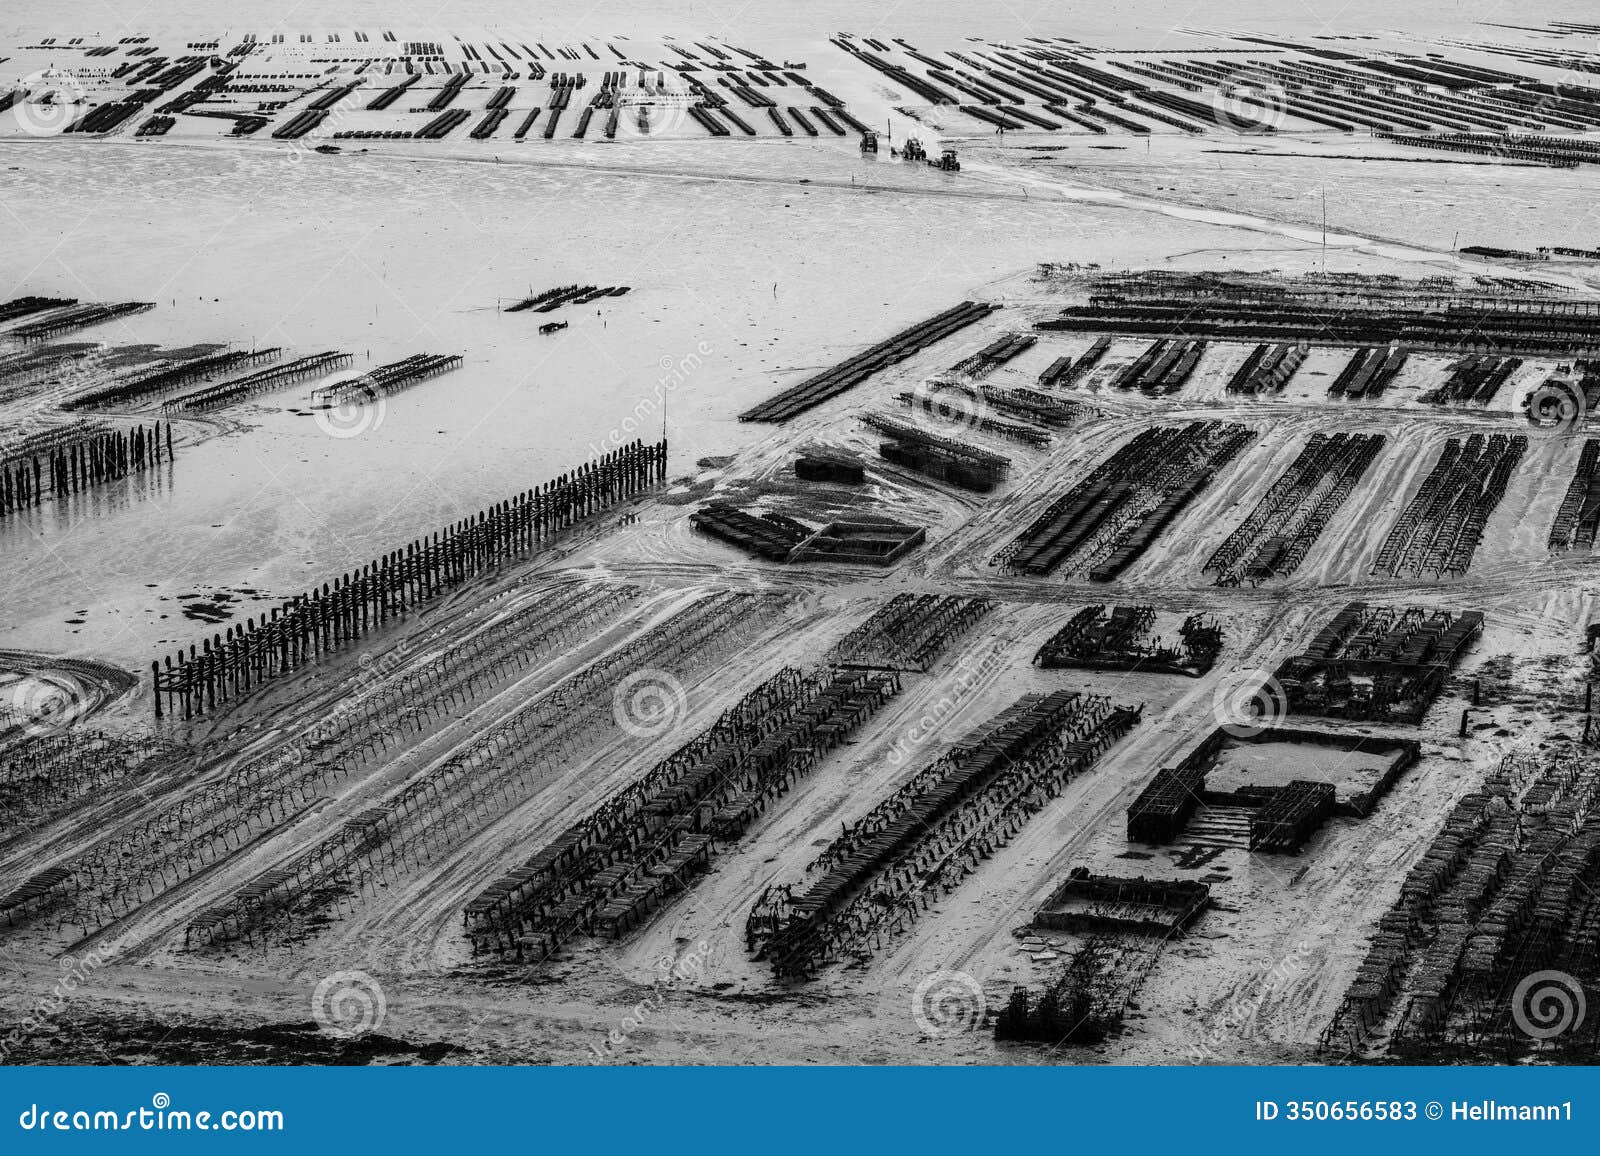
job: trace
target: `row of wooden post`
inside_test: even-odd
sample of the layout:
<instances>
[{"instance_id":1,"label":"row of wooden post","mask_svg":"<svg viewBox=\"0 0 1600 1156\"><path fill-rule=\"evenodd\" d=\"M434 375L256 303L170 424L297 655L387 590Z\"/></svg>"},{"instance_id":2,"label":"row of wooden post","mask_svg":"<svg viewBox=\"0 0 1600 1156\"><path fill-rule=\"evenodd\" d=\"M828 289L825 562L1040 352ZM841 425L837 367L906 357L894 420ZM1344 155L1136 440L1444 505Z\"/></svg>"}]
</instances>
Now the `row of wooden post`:
<instances>
[{"instance_id":1,"label":"row of wooden post","mask_svg":"<svg viewBox=\"0 0 1600 1156\"><path fill-rule=\"evenodd\" d=\"M46 492L58 496L90 488L144 470L172 457L171 426L156 422L153 427L136 426L130 430L99 431L75 441L49 447L0 467L0 516L40 505Z\"/></svg>"},{"instance_id":2,"label":"row of wooden post","mask_svg":"<svg viewBox=\"0 0 1600 1156\"><path fill-rule=\"evenodd\" d=\"M269 678L297 669L318 655L362 636L413 606L539 544L576 523L665 480L667 442L648 445L639 440L531 490L408 545L272 610L268 618L252 619L187 650L151 664L157 718L170 708L189 718Z\"/></svg>"}]
</instances>

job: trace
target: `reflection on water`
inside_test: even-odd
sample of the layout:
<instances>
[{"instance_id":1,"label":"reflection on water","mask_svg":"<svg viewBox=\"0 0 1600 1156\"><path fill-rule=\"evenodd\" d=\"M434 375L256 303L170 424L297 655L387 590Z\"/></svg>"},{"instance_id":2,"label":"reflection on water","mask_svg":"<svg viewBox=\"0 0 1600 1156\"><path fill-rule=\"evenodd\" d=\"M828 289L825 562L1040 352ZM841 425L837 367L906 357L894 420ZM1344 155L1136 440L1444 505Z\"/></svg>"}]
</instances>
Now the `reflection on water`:
<instances>
[{"instance_id":1,"label":"reflection on water","mask_svg":"<svg viewBox=\"0 0 1600 1156\"><path fill-rule=\"evenodd\" d=\"M655 436L663 409L672 433L672 474L688 472L699 457L736 451L764 434L734 416L794 377L950 304L986 282L1027 268L1042 256L1135 262L1157 260L1171 245L1126 213L1028 200L976 176L953 197L941 175L912 166L865 166L846 149L740 149L745 181L645 178L568 168L316 157L293 163L264 152L61 142L30 148L18 174L16 264L35 268L28 291L158 301L158 309L87 334L111 342L213 340L354 353L356 370L421 351L464 353L465 367L388 399L382 424L353 438L328 437L307 408L312 382L267 395L205 423L180 424L177 461L159 491L115 509L0 529L0 582L11 592L3 644L51 651L72 647L138 666L162 643L190 637L162 599L218 587L255 587L284 597L538 483L631 435ZM503 314L496 306L546 287L577 282L631 284L633 292L562 312L571 328L542 337L532 314ZM709 166L706 150L684 143L650 151L650 166ZM1248 245L1248 235L1193 226L1185 241L1220 247ZM864 172L905 192L852 190L849 177ZM62 626L64 605L88 611L76 636Z\"/></svg>"},{"instance_id":2,"label":"reflection on water","mask_svg":"<svg viewBox=\"0 0 1600 1156\"><path fill-rule=\"evenodd\" d=\"M310 384L263 396L212 421L183 426L177 463L162 473L0 526L0 588L8 592L0 645L47 650L80 649L139 667L159 645L190 637L171 600L198 591L249 588L283 597L548 478L635 433L654 437L663 413L670 420L674 476L705 455L733 453L764 434L733 415L799 376L1041 260L1077 260L1126 267L1164 262L1170 254L1237 251L1261 244L1237 216L1170 208L1136 213L1101 203L1119 195L1082 193L1072 204L1042 196L1042 182L976 159L958 183L920 167L862 161L851 148L821 142L720 148L706 142L658 143L626 153L582 145L474 163L122 143L3 144L8 268L27 274L19 291L159 302L157 310L86 332L99 341L281 345L293 353L346 349L358 370L423 351L465 355L464 369L388 399L382 422L352 438L329 438L306 408ZM891 4L746 5L730 27L700 4L669 0L643 20L631 4L573 5L539 12L553 37L673 30L749 41L827 61L825 35L840 29L953 43L962 36L1065 35L1096 43L1189 46L1156 4L1034 12L942 3L918 6L914 19ZM633 293L562 313L570 328L542 337L533 315L501 313L498 306L554 285L576 283L631 284ZM387 3L350 0L318 7L318 27L407 27ZM1229 7L1227 25L1308 34L1305 15L1255 0ZM461 34L527 23L524 9L468 0L447 17ZM205 9L207 30L274 25L279 7L239 0ZM1467 30L1472 15L1452 0L1410 5L1404 23L1439 34ZM97 26L105 14L75 0L49 9L50 33ZM193 25L193 5L157 0L139 17L153 29ZM1378 8L1367 0L1339 16L1353 28ZM652 171L651 178L584 168L592 163ZM1290 245L1317 244L1315 230L1298 230Z\"/></svg>"}]
</instances>

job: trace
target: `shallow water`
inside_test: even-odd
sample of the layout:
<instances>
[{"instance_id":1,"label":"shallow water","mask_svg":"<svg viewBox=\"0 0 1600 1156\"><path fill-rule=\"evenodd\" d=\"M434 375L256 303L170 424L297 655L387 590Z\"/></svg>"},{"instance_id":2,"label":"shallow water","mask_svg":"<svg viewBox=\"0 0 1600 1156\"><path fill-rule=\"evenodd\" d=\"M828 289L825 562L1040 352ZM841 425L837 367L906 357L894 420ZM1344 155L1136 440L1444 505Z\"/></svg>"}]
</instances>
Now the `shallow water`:
<instances>
[{"instance_id":1,"label":"shallow water","mask_svg":"<svg viewBox=\"0 0 1600 1156\"><path fill-rule=\"evenodd\" d=\"M1547 20L1583 21L1593 17L1593 6L1577 0L1550 0L1537 6L1537 17L1525 6L1510 8L1500 0L1411 0L1401 7L1381 0L1357 0L1336 5L1279 4L1269 0L1230 0L1212 5L1177 6L1152 0L1136 0L1115 4L1041 2L1016 5L986 5L940 0L908 5L902 0L816 0L802 5L777 0L707 3L703 0L653 0L647 6L618 0L556 0L532 10L505 0L454 0L444 7L377 0L341 0L285 6L272 0L218 0L199 11L187 0L149 0L130 21L129 33L149 28L192 30L214 34L221 30L328 31L381 28L402 32L442 29L467 41L480 32L557 37L640 37L665 33L687 39L812 41L839 32L933 42L970 37L1062 36L1104 46L1170 47L1175 51L1193 45L1181 30L1248 30L1262 36L1382 35L1390 31L1437 36L1494 34L1478 22L1536 25ZM40 13L8 12L4 26L48 33L106 27L114 14L92 0L65 0Z\"/></svg>"},{"instance_id":2,"label":"shallow water","mask_svg":"<svg viewBox=\"0 0 1600 1156\"><path fill-rule=\"evenodd\" d=\"M735 421L740 410L804 374L1043 259L1131 267L1318 246L1317 229L1045 179L983 153L959 177L862 157L846 141L654 142L626 147L557 140L504 160L461 141L422 160L372 156L323 157L294 147L62 141L0 143L0 198L10 226L0 268L7 292L158 301L156 310L84 333L98 341L282 345L301 353L333 348L355 352L357 369L422 351L465 354L466 367L386 400L380 424L353 438L330 438L305 410L309 384L225 412L223 433L191 429L172 469L0 526L1 646L97 655L134 666L211 631L178 615L178 596L220 588L287 597L552 476L624 439L671 427L673 476L694 472L697 458L739 451L765 432ZM484 30L553 39L664 32L745 42L837 66L824 38L836 29L955 45L963 36L1063 35L1094 43L1185 49L1204 42L1177 32L1162 5L984 8L968 5L755 4L725 11L673 0L642 21L633 7L603 3L542 8L537 31L509 4L469 2L427 15L365 0L318 6L313 25L260 2L214 4L199 25L176 0L157 0L127 33L198 27L294 31L359 26L420 35L443 24L466 40ZM1399 21L1439 36L1513 37L1470 21L1507 18L1497 3L1420 3L1402 15L1365 0L1341 11L1328 31L1383 31ZM542 315L503 315L496 307L528 292L571 282L632 285L633 293L558 314L571 328L547 338L535 332ZM1305 11L1256 2L1184 15L1183 24L1313 36ZM57 35L104 28L104 10L74 1L24 26ZM1429 259L1427 251L1373 244L1354 232L1329 243L1378 258ZM851 100L872 82L859 71L838 81ZM1548 15L1582 19L1582 5L1554 4Z\"/></svg>"},{"instance_id":3,"label":"shallow water","mask_svg":"<svg viewBox=\"0 0 1600 1156\"><path fill-rule=\"evenodd\" d=\"M167 599L212 587L257 588L285 597L548 478L629 436L655 436L667 412L675 477L704 455L731 453L764 435L735 415L780 386L1040 259L1158 262L1170 241L1126 211L1003 196L944 197L935 172L879 164L906 192L795 185L796 173L865 168L846 146L778 146L746 163L789 175L784 182L631 176L573 169L312 156L298 163L266 151L55 142L0 148L0 156L25 162L0 174L0 194L23 223L16 236L17 291L160 301L157 309L87 332L100 340L178 343L199 339L355 352L357 368L421 351L465 353L467 366L386 399L380 424L352 438L329 437L305 410L311 382L224 413L249 428L180 447L170 477L154 476L0 528L0 584L14 592L0 644L21 649L78 650L141 666L164 643L201 634ZM546 338L535 331L545 316L496 310L529 289L576 282L633 285L630 294L559 314L571 328ZM1256 243L1248 232L1184 225L1187 242L1229 250ZM662 145L703 164L706 145Z\"/></svg>"}]
</instances>

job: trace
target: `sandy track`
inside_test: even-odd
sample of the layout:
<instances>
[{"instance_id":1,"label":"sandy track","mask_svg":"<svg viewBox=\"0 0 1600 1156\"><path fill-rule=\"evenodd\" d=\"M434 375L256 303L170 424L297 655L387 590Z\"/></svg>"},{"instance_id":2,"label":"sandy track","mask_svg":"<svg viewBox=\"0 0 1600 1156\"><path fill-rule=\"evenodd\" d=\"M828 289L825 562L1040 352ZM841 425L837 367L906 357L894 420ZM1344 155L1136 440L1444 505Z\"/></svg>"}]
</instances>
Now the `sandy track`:
<instances>
[{"instance_id":1,"label":"sandy track","mask_svg":"<svg viewBox=\"0 0 1600 1156\"><path fill-rule=\"evenodd\" d=\"M623 580L647 587L660 607L714 589L789 591L802 601L787 618L694 684L688 726L701 727L778 665L814 663L832 640L893 592L982 593L1006 605L777 804L695 889L622 944L581 943L540 976L469 965L457 931L460 903L668 751L673 741L605 740L463 846L422 867L397 870L381 894L355 903L330 927L291 949L208 958L172 952L186 916L325 833L342 815L392 791L411 773L391 759L357 769L332 804L306 811L149 905L116 932L125 954L95 975L88 998L136 1014L303 1020L316 977L351 966L369 966L389 991L394 1030L426 1038L463 1036L485 1058L589 1058L589 1046L651 991L662 961L707 943L703 973L664 995L662 1019L631 1034L628 1059L870 1060L877 1057L1029 1062L1070 1057L992 1046L985 1036L924 1040L908 1011L915 984L937 967L970 971L993 1000L1048 973L1018 956L1010 933L1069 868L1176 874L1170 856L1128 860L1122 811L1157 767L1174 762L1215 725L1211 693L1227 671L1273 667L1346 600L1484 608L1491 624L1457 682L1497 654L1570 656L1596 606L1594 559L1548 560L1542 536L1581 442L1528 430L1514 411L1467 412L1422 406L1414 397L1431 367L1419 363L1379 402L1329 403L1306 370L1286 398L1239 403L1221 388L1245 346L1218 346L1179 396L1151 400L1103 388L1104 370L1069 395L1100 411L1041 452L976 433L971 439L1016 460L1012 482L991 498L949 491L872 458L874 442L853 418L860 409L899 410L894 395L1050 311L1059 295L1021 275L993 278L976 291L1007 302L993 317L783 427L762 430L731 466L695 466L622 527L611 517L540 557L449 596L381 638L417 638L415 662L461 632L488 624L554 579ZM1569 723L1500 703L1479 712L1495 729L1455 736L1461 699L1452 689L1419 729L1427 755L1369 820L1334 822L1294 861L1225 851L1208 866L1221 907L1156 967L1131 1032L1078 1060L1142 1060L1307 1058L1359 957L1365 934L1450 803L1503 753ZM1027 691L1067 685L1146 706L1145 721L975 875L863 967L832 969L814 985L779 991L742 949L742 919L768 882L795 879L823 843L945 743ZM987 562L1041 507L1151 421L1245 421L1259 436L1113 587L1002 576ZM149 800L95 800L39 835L0 852L0 879L68 857L175 796L293 738L294 728L334 710L359 659L349 652L175 732L206 750L208 761L153 785ZM1449 582L1372 580L1368 571L1384 534L1450 435L1529 431L1534 439L1469 574ZM1314 432L1375 431L1387 434L1385 449L1294 576L1255 588L1216 588L1199 568ZM733 496L819 518L862 506L929 526L930 543L895 569L766 566L691 531L686 517L700 498ZM1206 680L1034 670L1031 650L1077 606L1106 600L1215 614L1229 633L1221 664ZM540 666L414 742L433 760L520 697L637 631L631 619ZM817 495L791 484L792 456L809 445L846 447L869 461L870 482L858 492ZM968 687L932 742L899 766L889 752L910 725L951 692L958 671L998 643L1009 660ZM858 191L1015 203L1010 169L978 166L989 188L853 186ZM798 187L795 177L571 164L631 175ZM1026 385L1047 360L1087 342L1051 334L994 381ZM1366 259L1462 268L1445 254L1346 239ZM6 942L28 958L61 949L65 938L30 932ZM1061 200L1081 195L1043 178L1028 189ZM1120 340L1108 370L1129 360L1144 343ZM1263 230L1304 241L1298 227L1268 222ZM1281 265L1295 257L1261 251L1249 259ZM839 193L847 182L812 182Z\"/></svg>"}]
</instances>

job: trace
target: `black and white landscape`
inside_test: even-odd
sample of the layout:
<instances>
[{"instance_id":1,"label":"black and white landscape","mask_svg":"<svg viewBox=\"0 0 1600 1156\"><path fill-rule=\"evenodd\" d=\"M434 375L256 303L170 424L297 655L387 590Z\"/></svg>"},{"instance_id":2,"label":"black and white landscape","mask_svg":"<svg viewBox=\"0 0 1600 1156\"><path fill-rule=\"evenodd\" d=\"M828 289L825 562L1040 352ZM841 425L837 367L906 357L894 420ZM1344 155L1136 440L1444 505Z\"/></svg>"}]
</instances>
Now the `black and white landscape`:
<instances>
[{"instance_id":1,"label":"black and white landscape","mask_svg":"<svg viewBox=\"0 0 1600 1156\"><path fill-rule=\"evenodd\" d=\"M74 2L9 9L0 25L0 1048L5 1063L958 1064L1594 1063L1600 1034L1600 723L1592 715L1600 600L1600 21L1581 4L1357 3L1327 20L1254 1L1170 16L1167 5L790 5L275 5L160 1L134 13Z\"/></svg>"}]
</instances>

